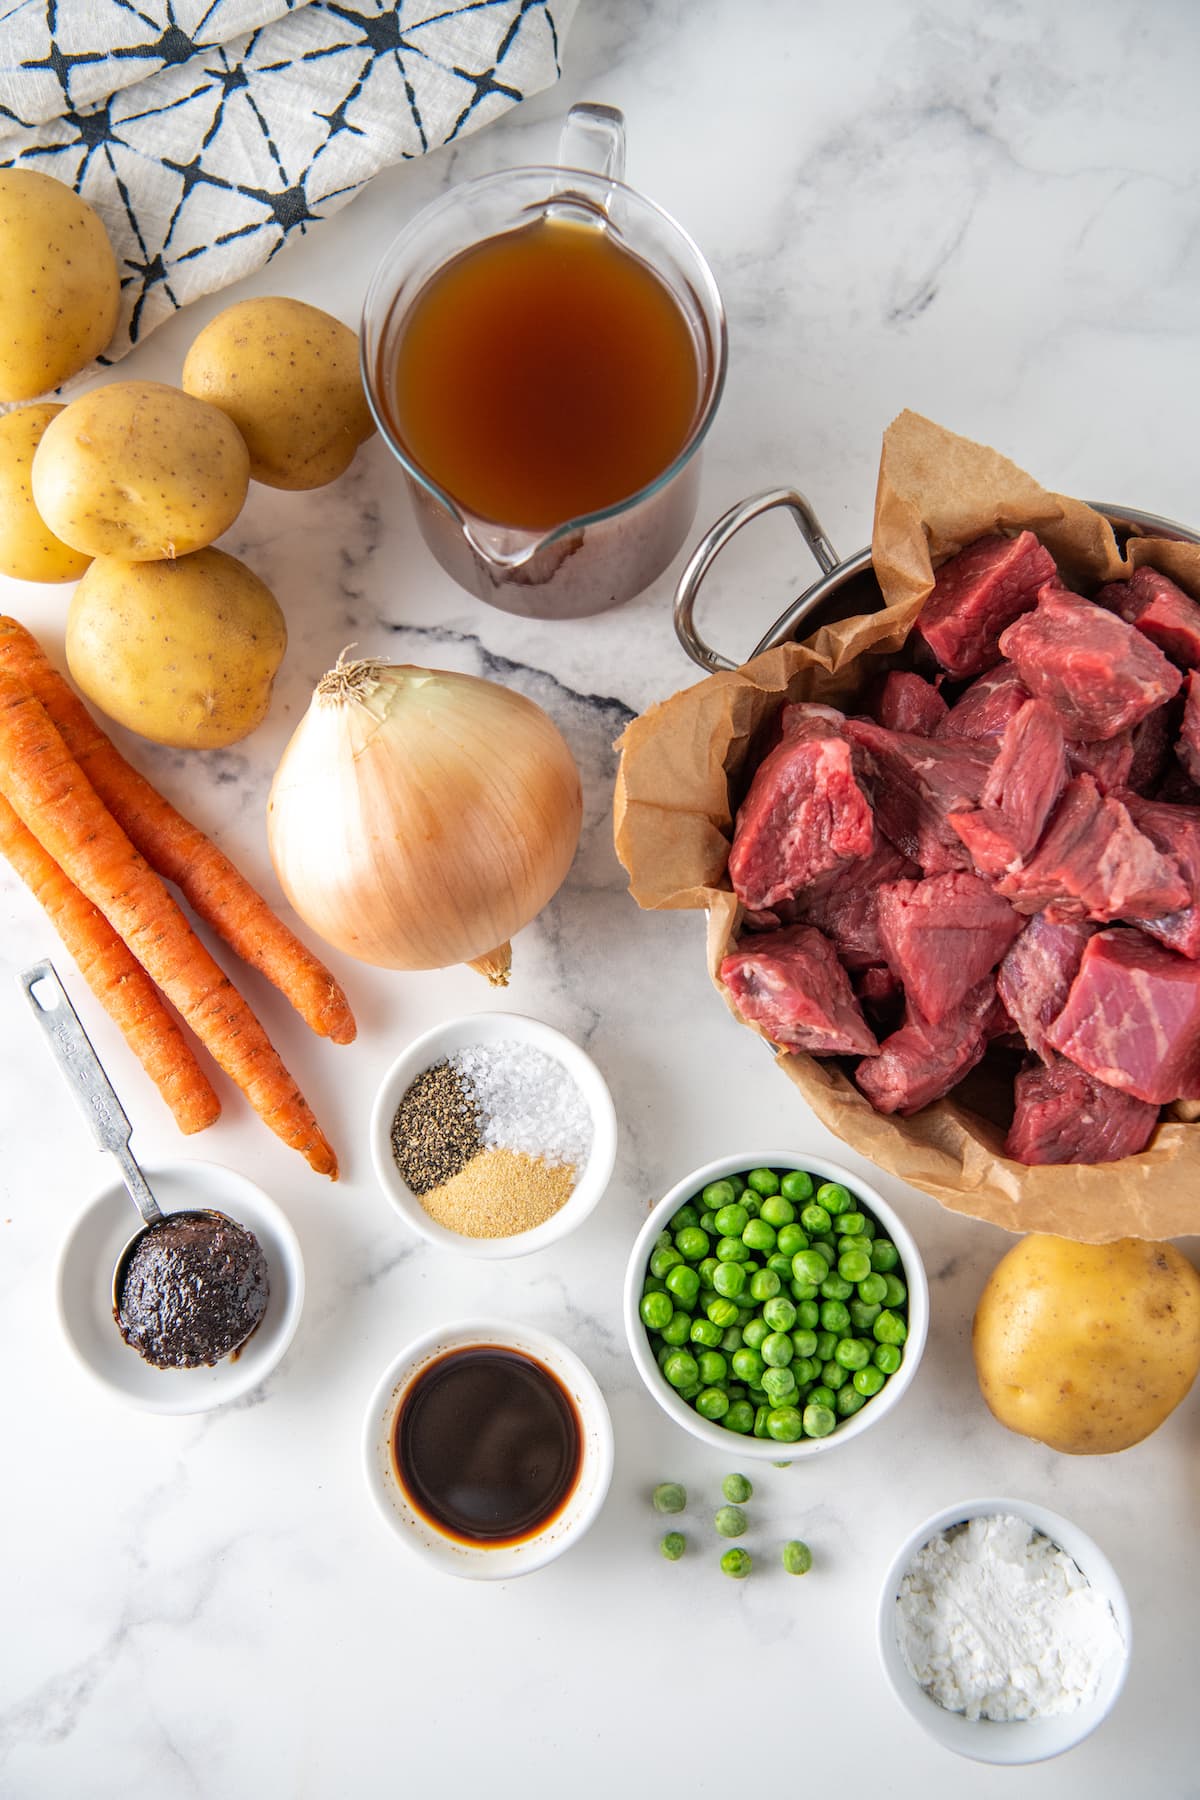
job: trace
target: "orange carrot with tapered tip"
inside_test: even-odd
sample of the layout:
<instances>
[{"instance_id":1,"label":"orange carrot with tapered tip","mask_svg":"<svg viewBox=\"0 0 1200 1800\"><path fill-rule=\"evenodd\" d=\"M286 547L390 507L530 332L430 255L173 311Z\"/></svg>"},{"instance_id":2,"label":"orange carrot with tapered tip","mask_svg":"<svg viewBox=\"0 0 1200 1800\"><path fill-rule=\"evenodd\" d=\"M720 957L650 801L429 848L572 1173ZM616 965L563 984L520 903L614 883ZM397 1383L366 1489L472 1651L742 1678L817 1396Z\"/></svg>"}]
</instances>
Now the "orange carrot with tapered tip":
<instances>
[{"instance_id":1,"label":"orange carrot with tapered tip","mask_svg":"<svg viewBox=\"0 0 1200 1800\"><path fill-rule=\"evenodd\" d=\"M21 681L42 704L86 776L112 814L153 869L178 887L199 917L280 990L315 1032L341 1044L354 1040L355 1021L343 991L331 973L277 916L226 856L123 758L44 654L35 638L15 619L0 615L0 667Z\"/></svg>"},{"instance_id":2,"label":"orange carrot with tapered tip","mask_svg":"<svg viewBox=\"0 0 1200 1800\"><path fill-rule=\"evenodd\" d=\"M239 1085L261 1117L285 1142L303 1153L315 1171L337 1177L337 1160L313 1115L252 1011L200 942L160 880L109 813L38 701L14 678L0 672L0 789L18 816L66 875L99 910L224 1070Z\"/></svg>"},{"instance_id":3,"label":"orange carrot with tapered tip","mask_svg":"<svg viewBox=\"0 0 1200 1800\"><path fill-rule=\"evenodd\" d=\"M0 795L0 850L40 903L94 995L119 1028L171 1110L181 1131L190 1135L215 1123L220 1114L220 1101L151 980L103 915L70 881Z\"/></svg>"}]
</instances>

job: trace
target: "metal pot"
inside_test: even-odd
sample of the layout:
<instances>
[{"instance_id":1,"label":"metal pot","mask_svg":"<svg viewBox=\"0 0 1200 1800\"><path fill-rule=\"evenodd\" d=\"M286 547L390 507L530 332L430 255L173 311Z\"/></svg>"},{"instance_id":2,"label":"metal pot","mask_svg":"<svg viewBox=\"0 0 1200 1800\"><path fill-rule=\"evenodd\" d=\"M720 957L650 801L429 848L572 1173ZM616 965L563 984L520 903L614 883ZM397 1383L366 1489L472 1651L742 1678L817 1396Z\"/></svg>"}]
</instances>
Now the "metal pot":
<instances>
[{"instance_id":1,"label":"metal pot","mask_svg":"<svg viewBox=\"0 0 1200 1800\"><path fill-rule=\"evenodd\" d=\"M674 619L677 636L693 662L711 672L732 670L742 665L709 646L696 629L694 613L701 586L716 557L745 525L778 507L787 508L822 572L819 578L789 604L743 662L760 653L847 618L882 609L885 602L873 571L869 547L842 561L838 557L806 497L795 489L777 488L755 495L731 508L700 541L683 572L675 592ZM1108 520L1122 545L1130 537L1147 536L1200 544L1200 533L1151 513L1103 502L1088 503Z\"/></svg>"}]
</instances>

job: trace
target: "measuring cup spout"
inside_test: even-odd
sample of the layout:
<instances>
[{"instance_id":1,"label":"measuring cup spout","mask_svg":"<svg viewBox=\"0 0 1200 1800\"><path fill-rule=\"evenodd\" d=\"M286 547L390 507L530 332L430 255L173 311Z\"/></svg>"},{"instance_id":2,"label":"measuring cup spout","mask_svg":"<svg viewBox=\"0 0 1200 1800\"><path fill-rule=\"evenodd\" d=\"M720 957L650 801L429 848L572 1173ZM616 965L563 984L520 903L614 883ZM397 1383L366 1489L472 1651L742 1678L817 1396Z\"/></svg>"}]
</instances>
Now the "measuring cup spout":
<instances>
[{"instance_id":1,"label":"measuring cup spout","mask_svg":"<svg viewBox=\"0 0 1200 1800\"><path fill-rule=\"evenodd\" d=\"M470 547L481 560L496 570L505 574L517 571L529 563L545 541L544 536L529 531L495 525L469 516L460 516L460 522L462 533Z\"/></svg>"}]
</instances>

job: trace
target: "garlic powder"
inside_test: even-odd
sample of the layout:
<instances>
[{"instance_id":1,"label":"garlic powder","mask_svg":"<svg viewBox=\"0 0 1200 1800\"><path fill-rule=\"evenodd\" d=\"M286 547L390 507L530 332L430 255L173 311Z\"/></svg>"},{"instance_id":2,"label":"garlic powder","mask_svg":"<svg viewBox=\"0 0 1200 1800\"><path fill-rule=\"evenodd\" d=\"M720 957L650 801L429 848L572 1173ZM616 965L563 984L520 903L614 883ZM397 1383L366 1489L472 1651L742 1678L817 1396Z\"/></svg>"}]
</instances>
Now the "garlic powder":
<instances>
[{"instance_id":1,"label":"garlic powder","mask_svg":"<svg viewBox=\"0 0 1200 1800\"><path fill-rule=\"evenodd\" d=\"M934 1537L917 1553L902 1580L897 1601L898 1640L903 1659L919 1685L944 1708L972 1719L1027 1720L1071 1712L1095 1696L1106 1660L1121 1647L1120 1632L1109 1603L1091 1587L1073 1560L1025 1521L1010 1515L979 1516Z\"/></svg>"}]
</instances>

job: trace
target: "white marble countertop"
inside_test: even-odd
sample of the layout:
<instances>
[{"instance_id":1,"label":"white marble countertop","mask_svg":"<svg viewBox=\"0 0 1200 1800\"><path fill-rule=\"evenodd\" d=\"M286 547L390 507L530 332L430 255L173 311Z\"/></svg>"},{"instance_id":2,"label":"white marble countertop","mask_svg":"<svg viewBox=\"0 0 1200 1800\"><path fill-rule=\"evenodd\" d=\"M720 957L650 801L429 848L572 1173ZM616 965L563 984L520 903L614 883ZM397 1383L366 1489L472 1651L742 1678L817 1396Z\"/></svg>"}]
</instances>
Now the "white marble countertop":
<instances>
[{"instance_id":1,"label":"white marble countertop","mask_svg":"<svg viewBox=\"0 0 1200 1800\"><path fill-rule=\"evenodd\" d=\"M764 1566L740 1586L723 1579L697 1516L692 1554L675 1567L660 1560L649 1487L672 1476L710 1504L728 1467L665 1420L639 1385L623 1341L619 1294L627 1249L648 1203L690 1168L737 1147L839 1150L708 987L698 917L640 914L626 895L610 842L611 741L633 712L694 678L669 623L673 569L643 598L602 618L553 626L506 617L453 590L418 540L395 467L376 440L339 485L303 499L258 488L227 541L281 596L292 641L268 723L235 751L201 757L121 743L277 899L262 823L267 781L316 679L344 646L488 673L537 697L567 733L585 774L586 838L565 889L516 946L512 989L493 996L469 970L405 977L339 964L362 1026L349 1050L314 1041L257 979L245 985L344 1158L336 1189L312 1176L229 1095L222 1123L186 1148L22 887L0 871L0 1325L4 1348L0 1792L8 1800L345 1795L636 1796L788 1788L935 1799L1011 1792L1012 1776L959 1762L915 1729L884 1686L873 1641L876 1593L895 1546L928 1512L981 1491L1040 1499L1096 1536L1123 1575L1136 1624L1132 1672L1114 1716L1086 1745L1020 1778L1027 1795L1200 1794L1194 1652L1200 1392L1146 1443L1118 1458L1067 1459L1003 1431L982 1405L970 1363L969 1322L984 1279L1010 1240L885 1179L923 1249L932 1286L932 1337L914 1391L880 1428L802 1469L763 1471L754 1507ZM460 177L552 156L562 110L578 96L612 101L628 113L631 176L706 247L730 312L730 382L707 452L699 526L749 491L787 481L804 487L843 553L867 542L881 427L905 404L1000 448L1054 487L1200 522L1194 479L1200 396L1199 135L1193 94L1200 21L1188 1L970 4L751 0L582 0L560 86L469 141L393 172L255 279L176 318L121 373L174 380L190 337L233 294L287 291L353 320L382 242L424 202ZM239 1168L285 1202L304 1246L309 1295L295 1346L264 1388L230 1409L188 1420L129 1412L92 1385L65 1348L52 1303L56 1251L80 1202L107 1174L24 1015L13 972L55 954L135 1124L135 1146L149 1163L198 1155ZM616 1475L592 1534L549 1569L501 1587L442 1578L408 1555L371 1512L358 1463L362 1412L376 1378L402 1344L436 1322L475 1311L531 1319L568 1339L601 1380L616 1422ZM622 1127L617 1172L607 1197L577 1236L527 1261L475 1264L415 1243L375 1188L365 1126L380 1075L414 1033L457 1012L506 1004L549 1020L586 1044L610 1080ZM782 523L732 558L706 615L717 640L744 650L809 574ZM0 599L60 654L66 592L7 584ZM793 1534L811 1541L817 1566L801 1583L774 1567L774 1544Z\"/></svg>"}]
</instances>

